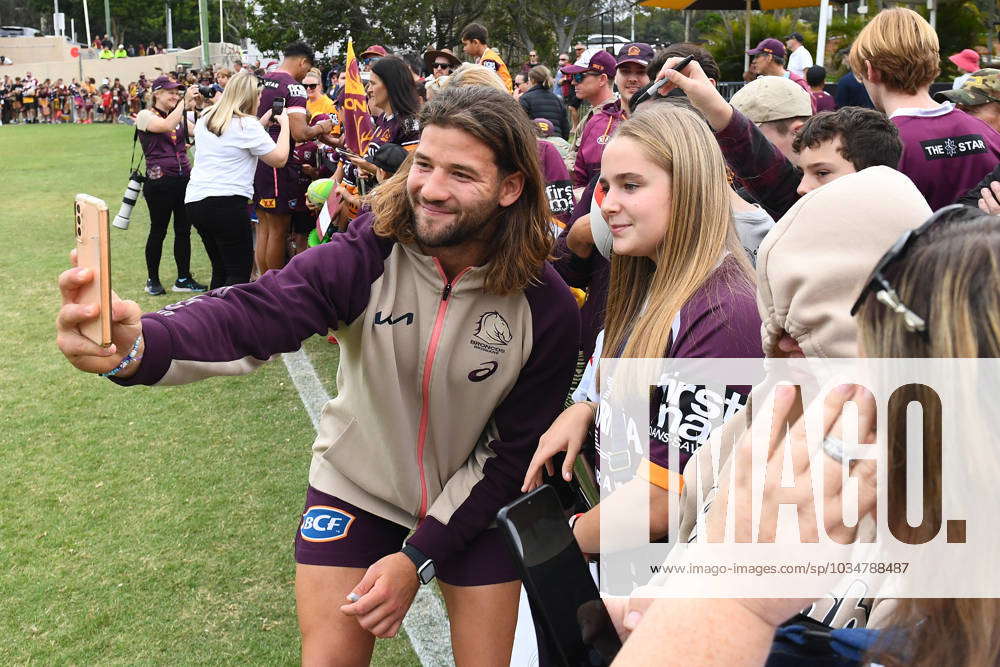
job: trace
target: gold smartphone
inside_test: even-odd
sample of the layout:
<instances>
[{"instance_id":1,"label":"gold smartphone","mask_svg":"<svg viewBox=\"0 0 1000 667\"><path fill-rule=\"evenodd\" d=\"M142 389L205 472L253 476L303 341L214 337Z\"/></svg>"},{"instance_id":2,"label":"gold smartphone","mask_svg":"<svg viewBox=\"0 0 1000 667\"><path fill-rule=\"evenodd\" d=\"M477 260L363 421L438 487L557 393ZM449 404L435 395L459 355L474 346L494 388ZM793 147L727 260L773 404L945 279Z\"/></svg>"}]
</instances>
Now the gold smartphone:
<instances>
[{"instance_id":1,"label":"gold smartphone","mask_svg":"<svg viewBox=\"0 0 1000 667\"><path fill-rule=\"evenodd\" d=\"M100 308L99 318L83 323L80 327L81 331L87 338L104 347L111 346L111 296L109 211L106 203L101 199L85 194L78 194L75 199L75 218L77 265L81 268L90 268L94 273L94 280L80 291L78 302L84 304L97 304Z\"/></svg>"}]
</instances>

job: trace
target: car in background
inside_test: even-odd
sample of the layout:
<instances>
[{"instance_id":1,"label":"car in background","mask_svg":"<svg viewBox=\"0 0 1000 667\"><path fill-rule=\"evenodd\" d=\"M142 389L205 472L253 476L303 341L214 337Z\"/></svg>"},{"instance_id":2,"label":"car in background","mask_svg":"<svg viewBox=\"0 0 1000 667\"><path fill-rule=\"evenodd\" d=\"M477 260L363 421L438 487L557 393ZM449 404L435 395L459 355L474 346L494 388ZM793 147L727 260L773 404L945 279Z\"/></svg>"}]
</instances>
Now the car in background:
<instances>
[{"instance_id":1,"label":"car in background","mask_svg":"<svg viewBox=\"0 0 1000 667\"><path fill-rule=\"evenodd\" d=\"M598 48L608 50L616 54L622 45L630 43L630 40L619 35L609 34L589 34L586 40L586 44L588 48Z\"/></svg>"},{"instance_id":2,"label":"car in background","mask_svg":"<svg viewBox=\"0 0 1000 667\"><path fill-rule=\"evenodd\" d=\"M33 37L38 35L40 31L34 28L18 26L0 26L0 37Z\"/></svg>"}]
</instances>

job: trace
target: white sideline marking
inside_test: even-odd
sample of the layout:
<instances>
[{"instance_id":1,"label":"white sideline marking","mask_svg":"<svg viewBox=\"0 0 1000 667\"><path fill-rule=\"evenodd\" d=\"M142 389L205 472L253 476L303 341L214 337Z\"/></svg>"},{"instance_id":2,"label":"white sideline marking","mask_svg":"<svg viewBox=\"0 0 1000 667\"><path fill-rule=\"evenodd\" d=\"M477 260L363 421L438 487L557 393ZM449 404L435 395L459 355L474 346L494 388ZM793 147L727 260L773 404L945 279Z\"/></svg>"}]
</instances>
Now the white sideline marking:
<instances>
[{"instance_id":1,"label":"white sideline marking","mask_svg":"<svg viewBox=\"0 0 1000 667\"><path fill-rule=\"evenodd\" d=\"M426 586L421 586L413 603L404 620L403 625L415 653L424 667L443 667L454 664L450 641L450 630L446 615L439 599ZM293 353L286 353L281 355L315 430L317 430L323 407L330 399L305 351L301 349Z\"/></svg>"}]
</instances>

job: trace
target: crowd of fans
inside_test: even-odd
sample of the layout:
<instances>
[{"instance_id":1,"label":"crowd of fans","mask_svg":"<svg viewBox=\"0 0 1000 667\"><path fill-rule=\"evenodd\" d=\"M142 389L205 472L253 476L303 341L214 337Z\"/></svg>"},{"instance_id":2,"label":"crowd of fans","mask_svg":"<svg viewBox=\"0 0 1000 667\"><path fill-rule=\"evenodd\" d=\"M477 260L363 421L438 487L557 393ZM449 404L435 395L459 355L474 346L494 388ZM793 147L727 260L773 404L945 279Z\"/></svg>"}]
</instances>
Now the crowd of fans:
<instances>
[{"instance_id":1,"label":"crowd of fans","mask_svg":"<svg viewBox=\"0 0 1000 667\"><path fill-rule=\"evenodd\" d=\"M94 122L115 123L129 123L142 110L151 107L151 80L142 72L137 80L126 83L119 79L89 77L81 81L75 77L67 81L61 78L40 80L29 71L22 76L5 75L0 83L0 123L5 124L36 123L52 124L65 123L89 124ZM164 74L171 80L187 86L207 86L220 93L230 77L245 68L238 60L232 67L215 67L198 70L179 69ZM263 75L264 71L258 62L251 70ZM206 98L201 104L211 103L211 98Z\"/></svg>"},{"instance_id":2,"label":"crowd of fans","mask_svg":"<svg viewBox=\"0 0 1000 667\"><path fill-rule=\"evenodd\" d=\"M72 340L75 325L88 317L70 298L88 276L66 272L59 342L75 365L125 384L180 383L212 375L246 372L311 335L333 329L342 348L338 398L323 411L296 553L303 662L370 658L374 637L394 636L420 582L442 579L458 663L509 656L517 604L516 577L491 525L500 507L545 481L569 480L578 455L601 467L587 438L602 422L600 358L997 357L1000 262L1000 91L1000 71L976 68L956 89L932 97L930 87L939 74L939 39L929 24L911 9L882 10L861 32L847 54L850 70L830 96L799 35L764 39L751 51L751 81L728 101L719 91L719 65L696 44L625 44L614 53L579 45L551 70L536 54L512 69L490 45L487 27L471 23L461 34L466 63L448 49L395 54L376 44L358 55L365 93L353 92L340 68L322 72L310 47L292 43L272 70L159 76L134 111L146 159L145 193L157 234L147 252L149 294L160 294L159 251L171 213L177 230L197 228L212 264L211 293L182 307L140 316L136 304L120 307L115 350L98 350ZM622 664L659 664L665 648L689 664L765 664L778 627L805 607L804 600L609 600L623 639ZM806 611L820 625L872 633L867 655L886 664L995 664L1000 657L991 626L996 600L917 600L886 609L876 599L820 601ZM670 494L682 494L682 542L719 511L687 492L698 445L664 435L665 391L652 396L648 459L638 477L613 489L606 504L649 502L649 538L665 538ZM584 554L599 552L601 504L571 512L572 533ZM189 272L189 249L176 250L178 291L205 291ZM365 97L370 123L355 154L349 143L359 111L357 94ZM725 396L738 409L721 428L746 430L742 389ZM336 189L323 204L308 200L307 189L319 178L332 178ZM334 535L329 511L357 526ZM219 93L207 99L192 85L210 81ZM708 482L739 497L730 479ZM908 245L892 247L898 237L920 228ZM189 137L195 146L193 171L186 156ZM643 94L652 81L665 80L654 95ZM449 329L468 316L469 331ZM19 118L28 89L21 80Z\"/></svg>"}]
</instances>

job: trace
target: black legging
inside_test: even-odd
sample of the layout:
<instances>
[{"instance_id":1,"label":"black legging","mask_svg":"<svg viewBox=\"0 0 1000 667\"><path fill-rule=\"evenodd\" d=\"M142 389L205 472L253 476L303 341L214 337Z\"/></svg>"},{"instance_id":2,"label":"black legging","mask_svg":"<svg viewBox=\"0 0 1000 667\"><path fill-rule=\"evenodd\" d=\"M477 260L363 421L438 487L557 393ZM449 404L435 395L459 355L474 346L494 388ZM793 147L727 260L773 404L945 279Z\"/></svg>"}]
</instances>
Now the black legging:
<instances>
[{"instance_id":1,"label":"black legging","mask_svg":"<svg viewBox=\"0 0 1000 667\"><path fill-rule=\"evenodd\" d=\"M173 214L174 224L174 239L173 250L178 279L190 278L191 251L190 234L191 226L186 216L184 198L189 176L177 177L165 176L159 179L146 181L143 187L143 194L148 205L150 220L150 230L145 249L148 278L159 282L159 269L163 244L166 237L168 225Z\"/></svg>"},{"instance_id":2,"label":"black legging","mask_svg":"<svg viewBox=\"0 0 1000 667\"><path fill-rule=\"evenodd\" d=\"M244 196L219 196L207 198L187 204L187 217L201 235L212 266L211 290L222 286L246 283L250 281L253 253L251 224L248 209L248 199Z\"/></svg>"}]
</instances>

